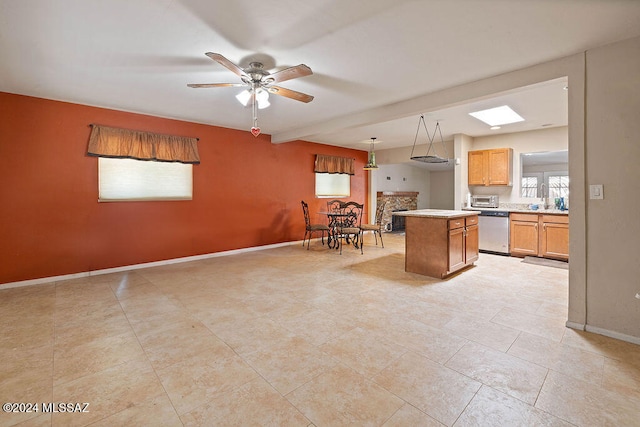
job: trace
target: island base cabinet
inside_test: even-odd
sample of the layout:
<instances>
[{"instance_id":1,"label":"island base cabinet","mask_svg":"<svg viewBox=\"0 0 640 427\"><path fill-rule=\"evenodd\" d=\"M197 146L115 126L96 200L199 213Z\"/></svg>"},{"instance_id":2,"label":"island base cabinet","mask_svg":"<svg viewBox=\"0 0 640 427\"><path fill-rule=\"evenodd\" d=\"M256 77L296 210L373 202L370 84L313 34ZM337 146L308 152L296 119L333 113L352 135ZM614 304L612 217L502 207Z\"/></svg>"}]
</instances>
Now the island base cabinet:
<instances>
[{"instance_id":1,"label":"island base cabinet","mask_svg":"<svg viewBox=\"0 0 640 427\"><path fill-rule=\"evenodd\" d=\"M473 263L478 260L479 256L479 236L478 225L477 224L473 225L466 225L465 248L465 259L467 264Z\"/></svg>"},{"instance_id":2,"label":"island base cabinet","mask_svg":"<svg viewBox=\"0 0 640 427\"><path fill-rule=\"evenodd\" d=\"M464 267L466 263L465 251L465 243L464 228L460 228L449 231L449 259L448 272L456 271Z\"/></svg>"},{"instance_id":3,"label":"island base cabinet","mask_svg":"<svg viewBox=\"0 0 640 427\"><path fill-rule=\"evenodd\" d=\"M432 277L442 278L473 264L478 258L478 234L477 215L468 217L452 219L417 217L406 216L405 227L405 241L406 245L405 258L405 271L420 274Z\"/></svg>"}]
</instances>

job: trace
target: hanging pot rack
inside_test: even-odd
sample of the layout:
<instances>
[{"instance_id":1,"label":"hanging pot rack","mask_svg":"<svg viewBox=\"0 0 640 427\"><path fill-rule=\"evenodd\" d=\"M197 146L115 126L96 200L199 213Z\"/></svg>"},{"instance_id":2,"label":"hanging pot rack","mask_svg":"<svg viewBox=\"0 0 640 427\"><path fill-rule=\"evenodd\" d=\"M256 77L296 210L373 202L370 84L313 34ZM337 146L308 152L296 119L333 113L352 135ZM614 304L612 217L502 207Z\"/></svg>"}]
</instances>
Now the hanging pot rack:
<instances>
[{"instance_id":1,"label":"hanging pot rack","mask_svg":"<svg viewBox=\"0 0 640 427\"><path fill-rule=\"evenodd\" d=\"M413 160L425 163L447 163L451 160L448 157L448 152L442 136L441 130L438 121L434 129L433 135L430 135L425 122L424 115L421 115L418 124L410 159ZM414 152L420 129L421 125L424 127L429 144L427 154L423 156L414 156ZM440 136L440 141L444 151L445 157L441 157L437 155L433 146L436 133L437 131ZM433 148L433 155L431 153Z\"/></svg>"}]
</instances>

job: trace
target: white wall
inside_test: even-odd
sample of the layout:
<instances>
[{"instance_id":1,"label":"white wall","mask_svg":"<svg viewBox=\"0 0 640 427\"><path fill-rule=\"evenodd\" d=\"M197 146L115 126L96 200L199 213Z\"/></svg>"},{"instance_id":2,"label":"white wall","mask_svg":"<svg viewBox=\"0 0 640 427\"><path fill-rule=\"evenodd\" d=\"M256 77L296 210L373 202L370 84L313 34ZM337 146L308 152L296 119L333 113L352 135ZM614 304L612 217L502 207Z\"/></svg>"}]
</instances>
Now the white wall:
<instances>
[{"instance_id":1,"label":"white wall","mask_svg":"<svg viewBox=\"0 0 640 427\"><path fill-rule=\"evenodd\" d=\"M444 171L432 171L430 174L430 201L429 208L450 210L454 209L454 198L455 190L454 169Z\"/></svg>"},{"instance_id":2,"label":"white wall","mask_svg":"<svg viewBox=\"0 0 640 427\"><path fill-rule=\"evenodd\" d=\"M460 159L460 164L455 166L454 179L454 209L460 209L466 207L467 203L467 196L470 192L468 184L468 151L470 151L473 142L473 138L467 135L461 134L455 134L454 137L455 157Z\"/></svg>"},{"instance_id":3,"label":"white wall","mask_svg":"<svg viewBox=\"0 0 640 427\"><path fill-rule=\"evenodd\" d=\"M448 173L434 172L424 168L423 164L410 160L412 149L415 155L425 155L428 150L428 144L415 145L415 149L411 146L392 149L377 150L376 155L378 166L376 185L377 191L418 191L418 209L434 208L433 173L441 174L436 177L438 184L436 188L435 201L437 206L450 206L445 209L452 209L451 200L453 201L454 181L453 169L448 169ZM445 141L448 157L452 158L454 154L454 141ZM436 154L444 156L442 146L438 142ZM410 162L414 162L416 166L412 166ZM387 181L387 177L392 178Z\"/></svg>"},{"instance_id":4,"label":"white wall","mask_svg":"<svg viewBox=\"0 0 640 427\"><path fill-rule=\"evenodd\" d=\"M638 247L640 240L640 197L640 37L589 51L586 55L586 158L587 184L604 184L604 200L587 200L587 232L586 236L587 254L587 327L598 332L611 331L639 338L636 342L640 343L640 300L634 297L640 290L640 257Z\"/></svg>"},{"instance_id":5,"label":"white wall","mask_svg":"<svg viewBox=\"0 0 640 427\"><path fill-rule=\"evenodd\" d=\"M377 191L418 191L418 209L424 209L429 207L430 199L430 176L429 172L421 168L402 164L387 164L383 165L379 164L379 168L375 171L376 179L376 187Z\"/></svg>"}]
</instances>

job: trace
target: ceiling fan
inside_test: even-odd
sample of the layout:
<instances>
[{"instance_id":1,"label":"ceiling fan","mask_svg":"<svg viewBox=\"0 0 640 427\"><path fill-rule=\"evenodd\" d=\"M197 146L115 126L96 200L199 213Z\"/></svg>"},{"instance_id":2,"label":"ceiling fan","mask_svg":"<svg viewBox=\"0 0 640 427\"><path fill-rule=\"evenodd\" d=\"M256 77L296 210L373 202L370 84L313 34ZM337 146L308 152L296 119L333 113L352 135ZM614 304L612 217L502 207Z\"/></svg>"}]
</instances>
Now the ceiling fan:
<instances>
[{"instance_id":1,"label":"ceiling fan","mask_svg":"<svg viewBox=\"0 0 640 427\"><path fill-rule=\"evenodd\" d=\"M244 105L253 104L253 115L254 125L251 129L252 134L257 137L260 132L257 122L257 108L263 108L268 106L268 95L273 94L286 97L294 100L306 103L312 101L314 97L310 95L275 85L284 81L307 76L313 74L312 70L304 64L291 67L272 73L264 69L263 62L250 62L249 67L243 69L218 53L207 52L205 55L222 65L241 78L241 83L222 83L190 84L186 86L193 88L236 87L246 87L248 88L237 96L238 100Z\"/></svg>"}]
</instances>

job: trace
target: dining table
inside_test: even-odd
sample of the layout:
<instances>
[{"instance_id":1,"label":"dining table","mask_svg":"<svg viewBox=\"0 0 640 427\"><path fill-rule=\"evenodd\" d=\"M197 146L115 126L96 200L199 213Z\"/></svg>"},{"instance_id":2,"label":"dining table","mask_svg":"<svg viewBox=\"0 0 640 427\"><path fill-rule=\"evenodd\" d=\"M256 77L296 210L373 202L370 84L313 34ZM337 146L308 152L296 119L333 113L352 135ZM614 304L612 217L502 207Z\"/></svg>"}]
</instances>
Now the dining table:
<instances>
[{"instance_id":1,"label":"dining table","mask_svg":"<svg viewBox=\"0 0 640 427\"><path fill-rule=\"evenodd\" d=\"M340 221L341 218L344 218L345 215L340 211L321 211L317 213L321 215L326 215L328 219L328 224L329 230L327 240L328 247L332 249L336 249L339 247L338 243L337 232L337 228L341 222Z\"/></svg>"},{"instance_id":2,"label":"dining table","mask_svg":"<svg viewBox=\"0 0 640 427\"><path fill-rule=\"evenodd\" d=\"M328 219L328 225L329 229L327 240L328 247L332 249L339 249L339 239L337 230L344 221L341 221L349 215L341 211L319 211L318 214L322 215L326 215ZM359 242L354 238L354 246L359 249ZM347 237L347 243L351 243L349 237Z\"/></svg>"}]
</instances>

